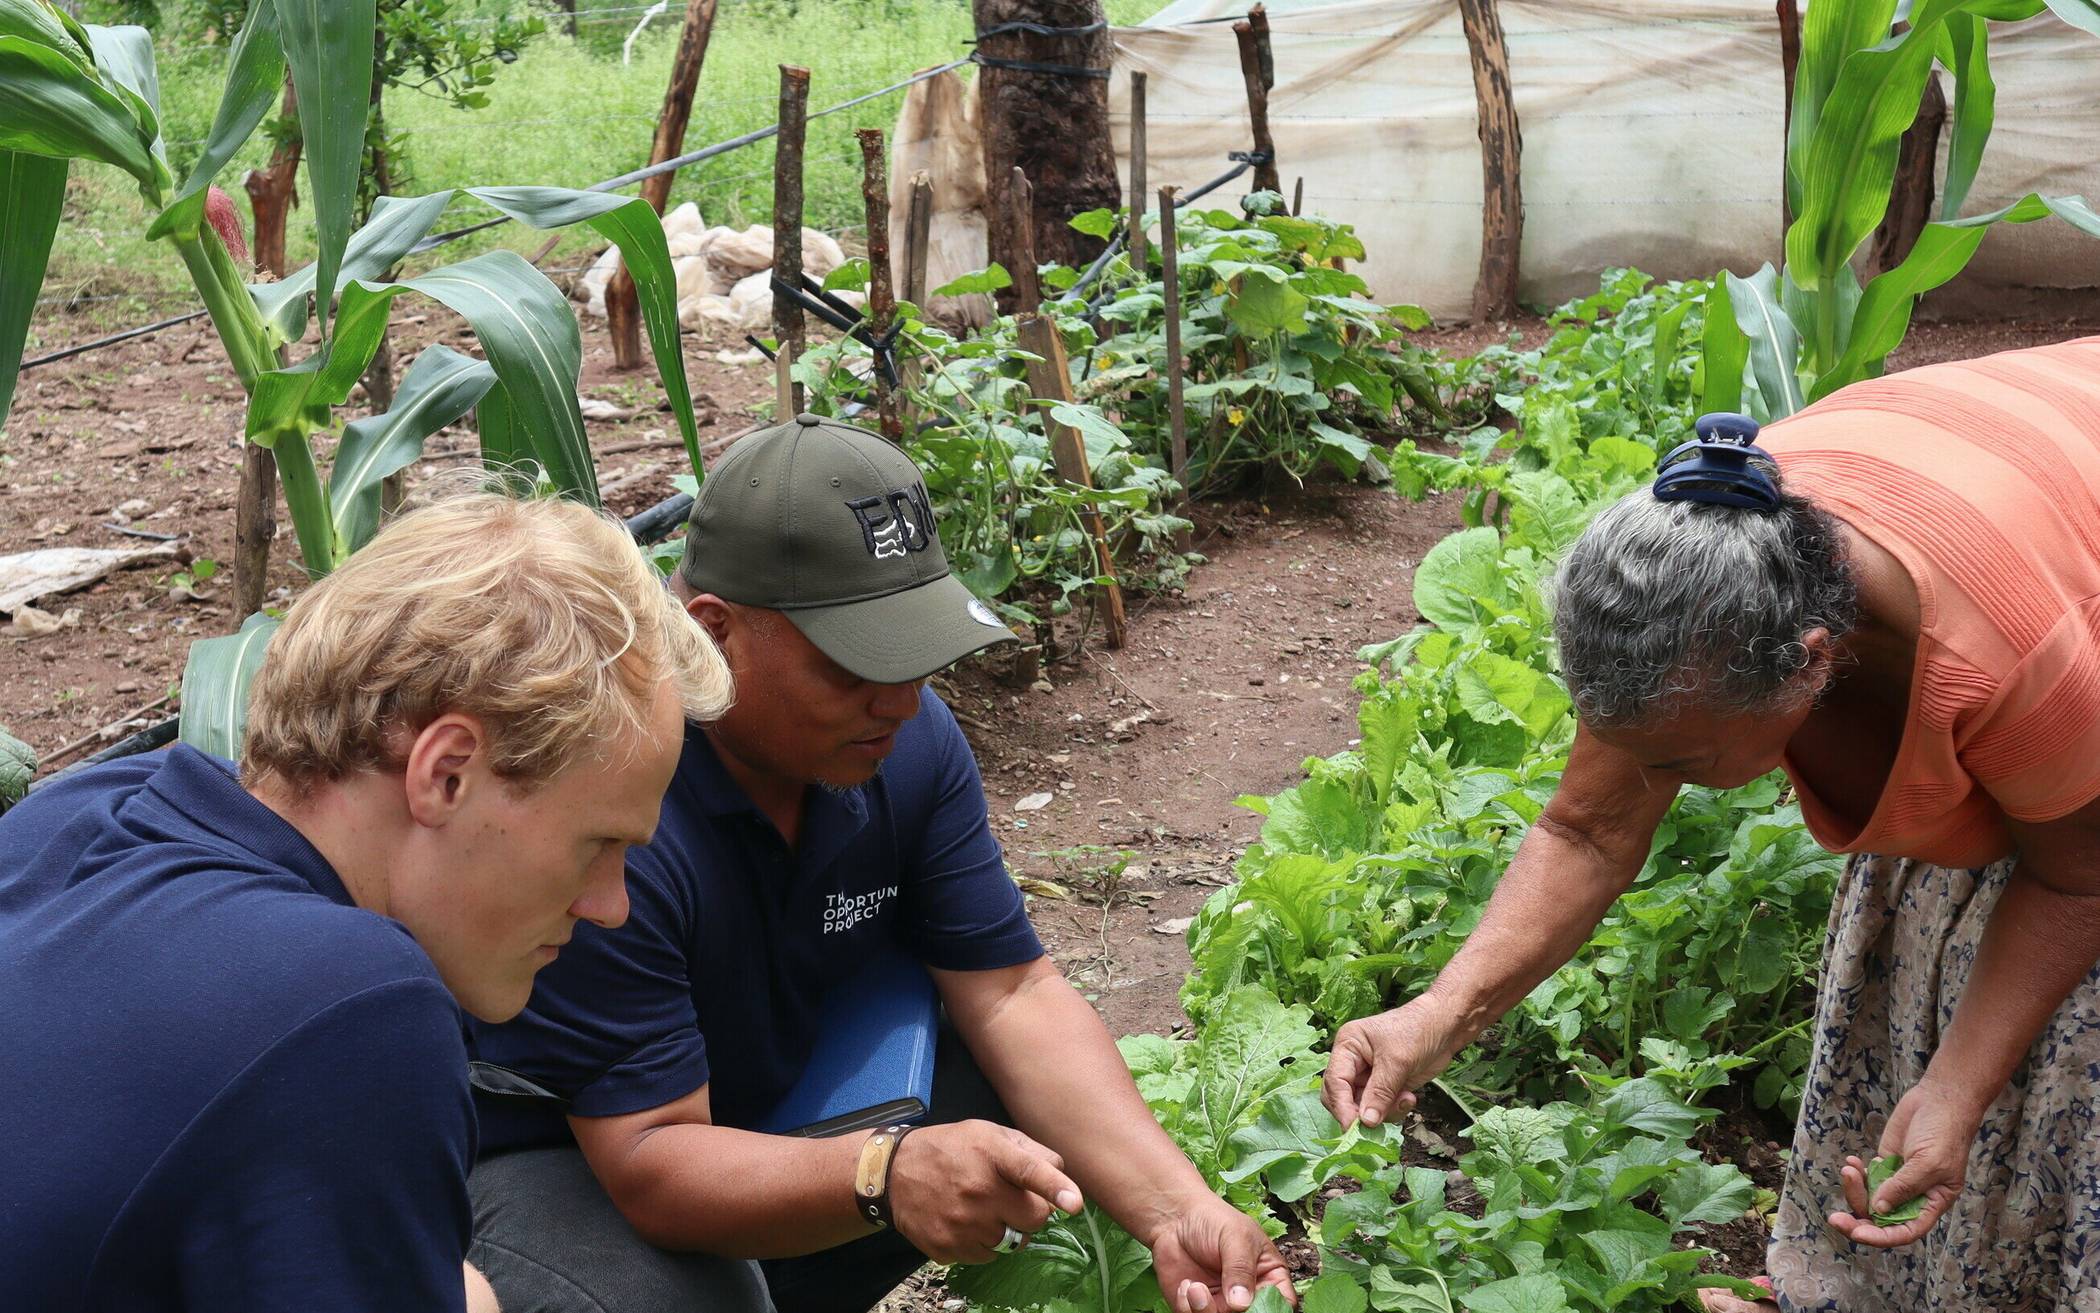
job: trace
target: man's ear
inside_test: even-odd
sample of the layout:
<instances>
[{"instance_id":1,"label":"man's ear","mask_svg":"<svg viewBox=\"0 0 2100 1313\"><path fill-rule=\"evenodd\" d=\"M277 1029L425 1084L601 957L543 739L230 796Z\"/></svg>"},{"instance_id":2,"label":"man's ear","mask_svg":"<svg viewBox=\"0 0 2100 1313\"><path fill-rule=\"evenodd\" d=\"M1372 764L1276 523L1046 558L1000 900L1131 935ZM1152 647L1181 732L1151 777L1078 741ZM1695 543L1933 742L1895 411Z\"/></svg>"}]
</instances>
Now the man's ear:
<instances>
[{"instance_id":1,"label":"man's ear","mask_svg":"<svg viewBox=\"0 0 2100 1313\"><path fill-rule=\"evenodd\" d=\"M406 805L413 821L428 828L440 828L458 815L476 787L489 774L488 741L485 727L476 717L450 712L427 725L412 741L404 764Z\"/></svg>"},{"instance_id":2,"label":"man's ear","mask_svg":"<svg viewBox=\"0 0 2100 1313\"><path fill-rule=\"evenodd\" d=\"M736 618L730 604L712 593L700 593L686 600L685 609L708 633L718 647L726 647L730 633L736 626Z\"/></svg>"}]
</instances>

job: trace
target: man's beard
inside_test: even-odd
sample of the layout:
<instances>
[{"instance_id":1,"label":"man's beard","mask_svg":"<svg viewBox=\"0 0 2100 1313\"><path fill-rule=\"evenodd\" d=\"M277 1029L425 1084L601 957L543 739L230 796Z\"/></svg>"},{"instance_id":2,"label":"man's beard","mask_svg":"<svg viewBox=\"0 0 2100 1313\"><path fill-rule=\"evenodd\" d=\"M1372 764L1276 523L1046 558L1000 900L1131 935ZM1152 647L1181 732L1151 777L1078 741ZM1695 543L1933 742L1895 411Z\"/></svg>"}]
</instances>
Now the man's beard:
<instances>
[{"instance_id":1,"label":"man's beard","mask_svg":"<svg viewBox=\"0 0 2100 1313\"><path fill-rule=\"evenodd\" d=\"M835 796L841 796L853 793L881 776L886 765L886 759L876 762L875 769L868 780L852 785L838 785L822 780L816 782L823 791Z\"/></svg>"}]
</instances>

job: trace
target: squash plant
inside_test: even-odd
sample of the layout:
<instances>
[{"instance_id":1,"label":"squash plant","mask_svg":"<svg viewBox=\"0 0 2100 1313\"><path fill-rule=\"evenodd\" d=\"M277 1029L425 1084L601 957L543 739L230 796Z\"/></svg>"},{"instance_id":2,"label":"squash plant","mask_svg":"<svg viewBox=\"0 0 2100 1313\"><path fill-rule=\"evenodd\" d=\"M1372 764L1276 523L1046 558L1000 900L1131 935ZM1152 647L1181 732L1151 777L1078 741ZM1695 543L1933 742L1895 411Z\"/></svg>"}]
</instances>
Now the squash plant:
<instances>
[{"instance_id":1,"label":"squash plant","mask_svg":"<svg viewBox=\"0 0 2100 1313\"><path fill-rule=\"evenodd\" d=\"M169 165L159 125L158 80L151 37L142 27L82 25L44 0L0 0L0 417L4 417L61 212L67 176L75 161L118 168L131 177L154 214L148 236L169 242L185 265L248 399L246 439L274 452L305 569L323 576L377 532L382 480L417 459L429 434L474 412L487 465L596 505L597 487L576 394L581 365L580 331L561 291L516 253L499 249L395 283L379 281L433 229L455 193L379 198L363 228L352 231L368 117L376 25L375 0L271 0L254 4L229 51L227 83L196 165L178 182ZM249 285L215 224L232 217L213 181L272 108L288 66L297 94L319 253L314 263L279 282ZM635 276L650 341L697 477L700 466L697 432L678 339L675 280L659 218L641 199L539 186L468 188L474 200L538 229L587 223L618 245ZM337 431L337 414L378 348L394 300L411 293L442 303L470 322L485 359L432 345L412 363L389 411L346 424L325 480L315 458L314 436ZM184 676L182 734L192 744L228 756L238 754L246 688L275 620L257 614L236 635L195 644Z\"/></svg>"},{"instance_id":2,"label":"squash plant","mask_svg":"<svg viewBox=\"0 0 2100 1313\"><path fill-rule=\"evenodd\" d=\"M1975 178L1996 115L1987 48L1992 23L2027 20L2047 9L2074 26L2100 35L2100 4L2093 0L1918 0L1907 6L1907 26L1896 32L1898 0L1858 0L1852 3L1811 5L1805 16L1786 155L1786 195L1795 218L1787 233L1783 269L1767 264L1750 278L1723 273L1706 301L1702 411L1747 409L1761 418L1781 418L1846 385L1882 374L1887 356L1903 341L1917 297L1951 280L1969 263L1991 225L2057 217L2100 237L2100 217L2082 197L2029 195L1989 212L1957 218ZM1885 215L1892 194L1900 138L1916 118L1924 86L1936 62L1952 76L1951 137L1937 220L1927 224L1906 259L1862 285L1851 261Z\"/></svg>"}]
</instances>

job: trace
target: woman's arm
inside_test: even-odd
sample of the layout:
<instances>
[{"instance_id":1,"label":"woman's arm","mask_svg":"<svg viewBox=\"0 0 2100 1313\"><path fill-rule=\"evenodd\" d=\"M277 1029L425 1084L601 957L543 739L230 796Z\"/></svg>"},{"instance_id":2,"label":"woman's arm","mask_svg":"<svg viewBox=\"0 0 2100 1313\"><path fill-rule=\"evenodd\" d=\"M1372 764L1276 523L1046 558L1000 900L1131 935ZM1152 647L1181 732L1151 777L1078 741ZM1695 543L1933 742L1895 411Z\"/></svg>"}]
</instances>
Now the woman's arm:
<instances>
[{"instance_id":1,"label":"woman's arm","mask_svg":"<svg viewBox=\"0 0 2100 1313\"><path fill-rule=\"evenodd\" d=\"M2048 1019L2100 960L2100 801L2056 822L2011 825L2020 857L1985 928L1963 995L1922 1079L1898 1103L1881 1138L1880 1154L1903 1153L1905 1166L1869 1201L1862 1166L1855 1160L1843 1173L1850 1213L1833 1213L1830 1224L1857 1242L1881 1247L1906 1244L1928 1231L1960 1194L1971 1143L1986 1111L2025 1058ZM1866 1217L1923 1194L1927 1203L1918 1220L1892 1227L1875 1226Z\"/></svg>"},{"instance_id":2,"label":"woman's arm","mask_svg":"<svg viewBox=\"0 0 2100 1313\"><path fill-rule=\"evenodd\" d=\"M1359 1118L1372 1125L1413 1104L1413 1090L1442 1071L1457 1053L1580 950L1614 900L1630 886L1648 855L1655 831L1682 781L1648 769L1579 729L1559 789L1522 842L1471 936L1424 993L1398 1009L1346 1024L1337 1035L1323 1092L1327 1106L1345 1126Z\"/></svg>"}]
</instances>

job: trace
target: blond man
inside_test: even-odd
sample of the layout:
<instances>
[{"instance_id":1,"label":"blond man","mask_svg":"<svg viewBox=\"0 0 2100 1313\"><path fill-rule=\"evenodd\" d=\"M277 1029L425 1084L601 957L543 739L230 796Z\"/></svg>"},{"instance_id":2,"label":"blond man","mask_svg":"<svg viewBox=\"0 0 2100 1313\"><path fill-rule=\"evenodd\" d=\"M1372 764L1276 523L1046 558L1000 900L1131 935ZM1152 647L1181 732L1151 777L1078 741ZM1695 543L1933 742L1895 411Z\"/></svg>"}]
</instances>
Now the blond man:
<instances>
[{"instance_id":1,"label":"blond man","mask_svg":"<svg viewBox=\"0 0 2100 1313\"><path fill-rule=\"evenodd\" d=\"M0 819L0 1285L19 1308L447 1310L485 1302L488 1288L462 1266L471 1228L466 1179L476 1143L461 1012L492 1022L513 1016L580 920L611 927L625 920L624 852L650 839L688 720L719 716L731 694L723 659L681 613L616 523L576 505L471 494L408 513L290 608L255 683L241 767L187 748L92 769L43 791Z\"/></svg>"}]
</instances>

